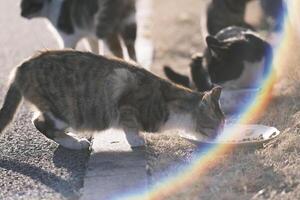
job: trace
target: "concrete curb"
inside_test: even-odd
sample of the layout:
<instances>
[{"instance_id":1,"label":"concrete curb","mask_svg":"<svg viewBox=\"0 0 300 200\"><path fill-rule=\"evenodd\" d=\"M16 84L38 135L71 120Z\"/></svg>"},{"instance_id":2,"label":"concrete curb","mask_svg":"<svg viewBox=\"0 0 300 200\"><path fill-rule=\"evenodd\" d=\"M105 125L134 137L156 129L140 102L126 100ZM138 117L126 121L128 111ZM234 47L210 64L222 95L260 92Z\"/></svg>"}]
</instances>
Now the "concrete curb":
<instances>
[{"instance_id":1,"label":"concrete curb","mask_svg":"<svg viewBox=\"0 0 300 200\"><path fill-rule=\"evenodd\" d=\"M119 198L129 192L140 191L147 187L147 178L145 152L144 146L142 147L131 149L123 132L123 131L111 129L97 134L94 138L92 148L92 152L90 156L86 173L84 180L84 186L82 190L82 196L80 200L103 200ZM154 55L154 48L152 42L151 33L152 23L151 19L152 9L152 0L139 0L137 3L137 12L138 34L136 45L138 61L142 66L148 70L152 64Z\"/></svg>"},{"instance_id":2,"label":"concrete curb","mask_svg":"<svg viewBox=\"0 0 300 200\"><path fill-rule=\"evenodd\" d=\"M118 130L111 129L95 136L92 146L93 150L91 154L84 180L84 186L82 192L82 196L80 200L103 200L119 198L129 192L139 191L147 187L147 174L146 170L145 147L140 147L131 149L127 141L123 132Z\"/></svg>"}]
</instances>

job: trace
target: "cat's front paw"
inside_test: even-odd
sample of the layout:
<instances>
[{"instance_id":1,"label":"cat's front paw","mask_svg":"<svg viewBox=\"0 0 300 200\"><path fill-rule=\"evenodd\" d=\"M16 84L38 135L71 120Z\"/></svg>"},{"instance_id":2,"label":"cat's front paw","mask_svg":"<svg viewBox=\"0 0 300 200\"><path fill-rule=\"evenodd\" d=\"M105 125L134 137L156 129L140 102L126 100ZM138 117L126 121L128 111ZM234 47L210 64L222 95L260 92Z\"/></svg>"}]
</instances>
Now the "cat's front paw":
<instances>
[{"instance_id":1,"label":"cat's front paw","mask_svg":"<svg viewBox=\"0 0 300 200\"><path fill-rule=\"evenodd\" d=\"M76 138L69 136L62 138L56 138L55 141L59 144L66 148L74 150L85 150L90 148L91 144L91 142L89 140L81 138Z\"/></svg>"},{"instance_id":2,"label":"cat's front paw","mask_svg":"<svg viewBox=\"0 0 300 200\"><path fill-rule=\"evenodd\" d=\"M145 142L143 138L136 138L136 139L129 141L128 141L132 149L133 148L137 147L141 147L145 146Z\"/></svg>"},{"instance_id":3,"label":"cat's front paw","mask_svg":"<svg viewBox=\"0 0 300 200\"><path fill-rule=\"evenodd\" d=\"M91 145L91 142L89 140L85 139L79 139L79 150L82 149L82 150L85 149L89 149Z\"/></svg>"},{"instance_id":4,"label":"cat's front paw","mask_svg":"<svg viewBox=\"0 0 300 200\"><path fill-rule=\"evenodd\" d=\"M124 133L126 134L126 138L128 143L132 148L137 147L145 146L145 141L143 137L138 134L134 132L133 133L131 132L126 132L128 133Z\"/></svg>"}]
</instances>

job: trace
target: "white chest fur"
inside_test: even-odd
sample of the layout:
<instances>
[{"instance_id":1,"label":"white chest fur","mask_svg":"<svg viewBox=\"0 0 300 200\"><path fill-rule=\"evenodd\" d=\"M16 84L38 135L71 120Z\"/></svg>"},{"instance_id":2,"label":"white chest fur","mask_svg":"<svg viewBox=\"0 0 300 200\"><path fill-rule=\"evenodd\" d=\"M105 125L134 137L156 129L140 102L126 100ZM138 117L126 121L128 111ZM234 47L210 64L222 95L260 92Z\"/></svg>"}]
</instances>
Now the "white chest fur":
<instances>
[{"instance_id":1,"label":"white chest fur","mask_svg":"<svg viewBox=\"0 0 300 200\"><path fill-rule=\"evenodd\" d=\"M257 87L262 79L263 77L263 73L265 65L265 59L263 59L260 61L251 63L246 61L242 64L244 64L244 69L240 77L237 79L230 81L227 82L221 85L227 89L233 89L250 88Z\"/></svg>"},{"instance_id":2,"label":"white chest fur","mask_svg":"<svg viewBox=\"0 0 300 200\"><path fill-rule=\"evenodd\" d=\"M77 43L81 38L93 35L91 30L81 30L74 26L74 33L70 34L67 34L62 31L58 30L57 28L59 17L61 13L61 9L63 1L64 0L53 0L47 5L46 5L43 11L42 15L46 17L48 20L47 27L49 30L51 32L58 42L59 48L75 48Z\"/></svg>"},{"instance_id":3,"label":"white chest fur","mask_svg":"<svg viewBox=\"0 0 300 200\"><path fill-rule=\"evenodd\" d=\"M187 131L194 131L195 127L194 121L191 115L192 114L182 114L171 112L167 121L162 127L160 131L165 131L170 130L179 129Z\"/></svg>"}]
</instances>

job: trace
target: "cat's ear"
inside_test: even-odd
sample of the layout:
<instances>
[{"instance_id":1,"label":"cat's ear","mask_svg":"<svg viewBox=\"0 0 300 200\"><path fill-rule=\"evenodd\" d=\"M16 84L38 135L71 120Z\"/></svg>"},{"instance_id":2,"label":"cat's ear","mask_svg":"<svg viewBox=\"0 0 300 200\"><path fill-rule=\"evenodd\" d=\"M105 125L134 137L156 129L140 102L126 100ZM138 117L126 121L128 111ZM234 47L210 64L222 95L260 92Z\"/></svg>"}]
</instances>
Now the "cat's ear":
<instances>
[{"instance_id":1,"label":"cat's ear","mask_svg":"<svg viewBox=\"0 0 300 200\"><path fill-rule=\"evenodd\" d=\"M219 86L214 87L211 91L211 97L216 100L219 100L221 96L222 88Z\"/></svg>"},{"instance_id":2,"label":"cat's ear","mask_svg":"<svg viewBox=\"0 0 300 200\"><path fill-rule=\"evenodd\" d=\"M207 36L206 39L207 46L211 52L217 55L218 55L227 50L228 49L228 45L224 42L223 42L212 36Z\"/></svg>"},{"instance_id":3,"label":"cat's ear","mask_svg":"<svg viewBox=\"0 0 300 200\"><path fill-rule=\"evenodd\" d=\"M246 34L245 35L245 40L250 43L251 43L256 46L262 45L260 46L262 46L267 50L268 50L273 47L270 44L270 43L263 39L259 36L254 34L248 33Z\"/></svg>"},{"instance_id":4,"label":"cat's ear","mask_svg":"<svg viewBox=\"0 0 300 200\"><path fill-rule=\"evenodd\" d=\"M215 87L208 92L205 93L202 99L202 101L205 100L203 101L211 102L213 100L217 102L220 100L222 88L219 86L217 86Z\"/></svg>"}]
</instances>

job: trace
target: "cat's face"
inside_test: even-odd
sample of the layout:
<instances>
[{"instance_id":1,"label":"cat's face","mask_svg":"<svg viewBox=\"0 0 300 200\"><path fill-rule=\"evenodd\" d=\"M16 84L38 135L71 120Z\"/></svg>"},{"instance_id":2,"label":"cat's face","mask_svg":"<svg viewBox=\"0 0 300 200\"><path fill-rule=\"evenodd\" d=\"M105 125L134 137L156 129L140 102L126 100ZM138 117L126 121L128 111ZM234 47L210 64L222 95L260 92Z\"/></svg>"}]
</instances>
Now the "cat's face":
<instances>
[{"instance_id":1,"label":"cat's face","mask_svg":"<svg viewBox=\"0 0 300 200\"><path fill-rule=\"evenodd\" d=\"M21 16L29 19L34 17L38 17L42 16L43 9L44 9L46 4L50 2L52 0L22 0L21 5Z\"/></svg>"},{"instance_id":2,"label":"cat's face","mask_svg":"<svg viewBox=\"0 0 300 200\"><path fill-rule=\"evenodd\" d=\"M250 65L254 68L262 68L264 67L262 63L271 50L271 48L268 43L252 34L244 34L242 38L235 38L224 40L220 40L213 36L209 36L206 38L208 49L206 60L206 67L209 71L212 81L218 83L222 83L230 80L234 80L239 78L243 72L244 68Z\"/></svg>"},{"instance_id":3,"label":"cat's face","mask_svg":"<svg viewBox=\"0 0 300 200\"><path fill-rule=\"evenodd\" d=\"M206 92L202 99L199 103L197 108L194 110L193 115L196 125L196 132L202 134L198 136L200 138L204 135L208 138L212 139L216 137L222 130L224 126L225 120L225 116L220 107L219 99L220 99L221 92L221 88L220 87L216 87L214 88L208 92Z\"/></svg>"}]
</instances>

